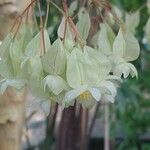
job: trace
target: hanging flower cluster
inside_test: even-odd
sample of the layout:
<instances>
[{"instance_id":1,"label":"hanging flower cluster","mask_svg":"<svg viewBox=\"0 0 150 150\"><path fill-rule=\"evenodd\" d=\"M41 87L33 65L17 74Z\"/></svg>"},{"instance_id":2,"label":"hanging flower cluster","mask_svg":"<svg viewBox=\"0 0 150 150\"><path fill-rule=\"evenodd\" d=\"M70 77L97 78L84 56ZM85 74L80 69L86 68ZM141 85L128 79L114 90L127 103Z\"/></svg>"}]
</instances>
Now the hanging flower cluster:
<instances>
[{"instance_id":1,"label":"hanging flower cluster","mask_svg":"<svg viewBox=\"0 0 150 150\"><path fill-rule=\"evenodd\" d=\"M89 14L85 8L82 8L78 15L78 23L73 27L69 20L64 17L58 29L58 38L51 44L48 33L46 29L41 30L40 32L33 36L32 30L28 25L22 26L15 38L10 34L5 38L0 47L0 57L1 55L0 68L1 81L0 84L0 92L4 93L7 87L13 87L19 90L27 85L30 88L33 95L43 100L49 100L57 102L64 107L72 106L75 102L82 104L83 107L90 108L100 101L107 101L114 102L117 91L118 83L122 81L123 78L127 78L130 74L133 78L138 76L136 68L130 62L135 60L139 57L140 49L137 39L134 36L124 25L121 25L117 34L115 34L109 25L105 23L100 23L100 31L94 36L92 46L87 45L87 40L91 26ZM78 39L76 35L79 35Z\"/></svg>"}]
</instances>

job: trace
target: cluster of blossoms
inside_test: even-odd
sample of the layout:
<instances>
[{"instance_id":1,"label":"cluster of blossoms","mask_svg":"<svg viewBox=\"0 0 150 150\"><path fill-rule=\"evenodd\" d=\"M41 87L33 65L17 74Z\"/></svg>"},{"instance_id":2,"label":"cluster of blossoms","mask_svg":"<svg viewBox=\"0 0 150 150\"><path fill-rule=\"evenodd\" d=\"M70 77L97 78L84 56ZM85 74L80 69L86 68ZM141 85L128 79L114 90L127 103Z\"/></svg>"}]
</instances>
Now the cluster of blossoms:
<instances>
[{"instance_id":1,"label":"cluster of blossoms","mask_svg":"<svg viewBox=\"0 0 150 150\"><path fill-rule=\"evenodd\" d=\"M127 78L130 74L133 77L138 76L136 68L130 62L135 60L139 57L140 49L138 41L125 25L121 25L117 34L115 34L109 25L105 23L100 23L100 31L93 37L92 44L94 46L88 46L86 43L91 25L89 14L85 8L82 8L78 15L78 20L76 27L80 35L82 40L77 40L71 25L67 22L65 17L63 18L58 30L58 37L52 45L49 38L48 30L44 29L42 30L34 36L29 25L22 26L15 38L10 34L5 38L0 47L0 53L1 57L0 66L0 73L1 77L0 88L0 92L4 93L7 87L13 87L19 90L26 86L30 88L33 95L42 100L49 100L57 102L64 107L72 106L75 102L82 104L83 107L90 108L95 105L99 101L107 101L114 102L117 91L118 83L122 81L123 78Z\"/></svg>"}]
</instances>

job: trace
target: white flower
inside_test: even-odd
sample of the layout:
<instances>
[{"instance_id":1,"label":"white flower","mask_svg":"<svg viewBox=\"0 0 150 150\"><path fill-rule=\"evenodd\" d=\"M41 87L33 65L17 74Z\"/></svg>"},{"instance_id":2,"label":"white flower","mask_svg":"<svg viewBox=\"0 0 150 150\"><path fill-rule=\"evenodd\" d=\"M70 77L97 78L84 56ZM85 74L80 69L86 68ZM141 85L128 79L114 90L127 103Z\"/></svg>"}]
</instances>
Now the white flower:
<instances>
[{"instance_id":1,"label":"white flower","mask_svg":"<svg viewBox=\"0 0 150 150\"><path fill-rule=\"evenodd\" d=\"M80 88L74 89L67 92L64 98L64 104L66 107L70 105L73 105L75 101L76 99L77 101L77 102L81 103L83 107L90 108L95 105L96 102L100 101L101 97L101 93L99 88L82 87L81 87Z\"/></svg>"},{"instance_id":2,"label":"white flower","mask_svg":"<svg viewBox=\"0 0 150 150\"><path fill-rule=\"evenodd\" d=\"M137 78L137 72L135 67L130 63L128 63L128 62L136 60L139 57L140 53L140 47L138 42L132 33L128 31L124 31L120 28L119 32L114 42L113 47L113 57L111 58L112 60L112 70L114 74L120 77L123 75L124 78L127 78L130 73L132 76L132 77L136 76Z\"/></svg>"}]
</instances>

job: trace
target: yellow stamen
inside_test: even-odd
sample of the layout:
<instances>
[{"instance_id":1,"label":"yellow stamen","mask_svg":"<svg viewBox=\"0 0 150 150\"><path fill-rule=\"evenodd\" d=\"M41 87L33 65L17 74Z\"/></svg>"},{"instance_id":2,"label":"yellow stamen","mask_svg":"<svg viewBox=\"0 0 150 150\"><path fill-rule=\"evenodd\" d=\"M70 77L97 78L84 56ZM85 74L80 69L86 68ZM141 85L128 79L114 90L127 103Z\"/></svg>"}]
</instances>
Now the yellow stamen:
<instances>
[{"instance_id":1,"label":"yellow stamen","mask_svg":"<svg viewBox=\"0 0 150 150\"><path fill-rule=\"evenodd\" d=\"M78 96L78 99L83 100L87 100L91 98L92 97L90 92L89 91L85 91L85 92Z\"/></svg>"}]
</instances>

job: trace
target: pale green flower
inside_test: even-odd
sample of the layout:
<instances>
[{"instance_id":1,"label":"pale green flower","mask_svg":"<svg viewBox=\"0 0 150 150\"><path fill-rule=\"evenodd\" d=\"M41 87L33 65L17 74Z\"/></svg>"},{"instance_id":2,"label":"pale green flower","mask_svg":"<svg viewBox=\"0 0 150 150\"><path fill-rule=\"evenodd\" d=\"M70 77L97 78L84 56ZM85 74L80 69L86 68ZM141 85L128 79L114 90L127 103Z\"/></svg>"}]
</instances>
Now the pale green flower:
<instances>
[{"instance_id":1,"label":"pale green flower","mask_svg":"<svg viewBox=\"0 0 150 150\"><path fill-rule=\"evenodd\" d=\"M64 98L64 104L66 107L74 104L75 100L83 105L83 107L90 108L96 104L96 102L100 101L102 95L105 96L112 96L111 101L114 101L112 100L116 95L116 88L114 84L110 81L109 80L115 78L113 79L117 79L118 78L110 75L109 75L111 68L110 62L109 61L106 56L102 55L97 51L91 48L92 47L85 46L84 48L84 52L83 52L79 49L75 48L68 59L67 64L67 81L69 85L72 89L66 93L65 97Z\"/></svg>"},{"instance_id":2,"label":"pale green flower","mask_svg":"<svg viewBox=\"0 0 150 150\"><path fill-rule=\"evenodd\" d=\"M140 53L140 47L138 42L132 33L126 30L127 31L122 31L124 30L120 29L118 34L116 38L115 39L113 46L113 52L112 63L113 63L112 70L114 74L115 75L119 75L121 77L122 73L123 74L125 78L130 74L132 75L132 77L136 76L137 78L137 72L135 67L130 63L128 63L128 62L136 60L139 57Z\"/></svg>"},{"instance_id":3,"label":"pale green flower","mask_svg":"<svg viewBox=\"0 0 150 150\"><path fill-rule=\"evenodd\" d=\"M135 12L130 14L126 13L125 18L125 24L126 28L132 32L133 33L135 33L136 26L137 28L140 22L140 12L138 11Z\"/></svg>"}]
</instances>

